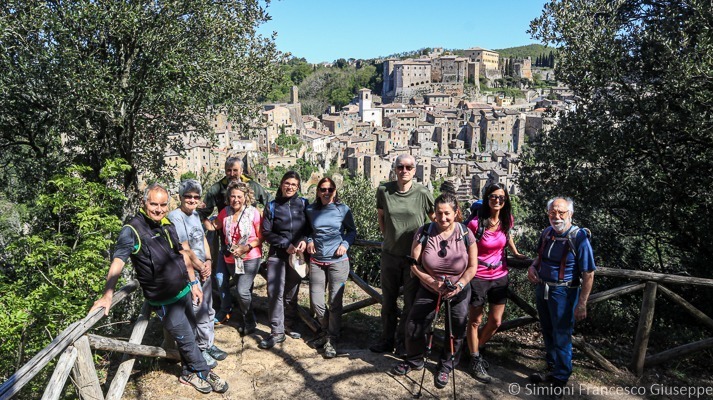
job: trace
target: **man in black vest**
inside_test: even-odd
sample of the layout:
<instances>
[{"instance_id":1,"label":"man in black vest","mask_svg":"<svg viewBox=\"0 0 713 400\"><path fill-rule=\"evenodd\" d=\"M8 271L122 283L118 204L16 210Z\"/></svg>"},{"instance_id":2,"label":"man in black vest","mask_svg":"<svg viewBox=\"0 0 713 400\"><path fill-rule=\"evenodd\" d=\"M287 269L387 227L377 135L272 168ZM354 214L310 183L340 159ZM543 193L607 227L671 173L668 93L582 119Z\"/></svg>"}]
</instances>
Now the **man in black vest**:
<instances>
[{"instance_id":1,"label":"man in black vest","mask_svg":"<svg viewBox=\"0 0 713 400\"><path fill-rule=\"evenodd\" d=\"M222 393L228 390L228 384L209 369L195 340L196 323L192 303L200 304L203 296L194 268L200 271L205 267L187 245L183 246L179 240L175 228L167 218L169 193L165 188L157 184L148 186L144 194L142 210L122 228L117 241L103 296L95 302L90 311L103 307L106 316L112 301L114 290L126 261L130 259L146 299L162 322L164 327L176 341L183 368L179 382L192 386L201 393L217 392Z\"/></svg>"}]
</instances>

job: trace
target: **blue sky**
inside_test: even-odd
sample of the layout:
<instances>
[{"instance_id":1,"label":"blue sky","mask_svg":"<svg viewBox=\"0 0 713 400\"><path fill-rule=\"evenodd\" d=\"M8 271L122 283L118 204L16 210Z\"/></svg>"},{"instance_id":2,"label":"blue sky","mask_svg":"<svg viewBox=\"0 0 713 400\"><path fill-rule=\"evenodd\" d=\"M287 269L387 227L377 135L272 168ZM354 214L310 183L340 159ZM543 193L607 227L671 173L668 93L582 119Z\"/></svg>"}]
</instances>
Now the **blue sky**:
<instances>
[{"instance_id":1,"label":"blue sky","mask_svg":"<svg viewBox=\"0 0 713 400\"><path fill-rule=\"evenodd\" d=\"M259 29L265 36L277 31L276 42L279 50L292 53L295 57L304 57L310 62L334 61L339 58L371 58L428 47L465 48L477 46L490 49L511 47L535 43L526 32L530 21L540 15L546 0L366 0L337 1L315 0L272 0L268 8L272 20Z\"/></svg>"}]
</instances>

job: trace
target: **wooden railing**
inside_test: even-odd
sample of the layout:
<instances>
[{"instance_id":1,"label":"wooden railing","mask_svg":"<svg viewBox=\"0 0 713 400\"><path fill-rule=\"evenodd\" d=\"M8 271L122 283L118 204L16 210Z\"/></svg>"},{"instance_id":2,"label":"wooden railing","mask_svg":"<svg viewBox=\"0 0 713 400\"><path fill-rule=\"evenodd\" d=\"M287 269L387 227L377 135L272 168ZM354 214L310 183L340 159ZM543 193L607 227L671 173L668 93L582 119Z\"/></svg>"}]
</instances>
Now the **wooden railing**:
<instances>
[{"instance_id":1,"label":"wooden railing","mask_svg":"<svg viewBox=\"0 0 713 400\"><path fill-rule=\"evenodd\" d=\"M141 345L151 311L150 307L145 303L128 342L86 333L103 317L103 309L95 310L83 319L72 324L63 331L46 347L25 364L0 386L0 400L8 399L15 395L45 367L50 361L59 356L58 362L43 395L42 400L57 400L63 392L66 381L70 373L82 399L117 400L121 398L134 364L135 356L160 357L175 360L180 360L177 350ZM634 280L630 283L590 295L589 304L594 304L619 296L643 290L644 294L630 368L640 376L644 368L660 364L677 357L682 357L713 346L713 337L687 344L656 354L646 356L655 308L656 294L660 293L678 305L711 331L713 331L713 320L663 284L683 284L713 288L713 279L698 278L600 267L595 274L599 275ZM103 395L92 357L91 349L120 352L124 354L123 360L112 380L105 396ZM508 298L528 316L504 321L498 331L502 332L538 321L537 310L510 289ZM349 278L370 297L344 306L343 312L352 312L382 302L382 294L351 270ZM573 344L604 369L611 372L619 372L618 368L582 339L575 336ZM138 282L134 279L116 292L110 308L124 300L138 288ZM314 332L320 327L307 309L299 307L300 316ZM532 261L509 258L508 265L512 268L527 268ZM356 245L380 249L381 242L357 240Z\"/></svg>"}]
</instances>

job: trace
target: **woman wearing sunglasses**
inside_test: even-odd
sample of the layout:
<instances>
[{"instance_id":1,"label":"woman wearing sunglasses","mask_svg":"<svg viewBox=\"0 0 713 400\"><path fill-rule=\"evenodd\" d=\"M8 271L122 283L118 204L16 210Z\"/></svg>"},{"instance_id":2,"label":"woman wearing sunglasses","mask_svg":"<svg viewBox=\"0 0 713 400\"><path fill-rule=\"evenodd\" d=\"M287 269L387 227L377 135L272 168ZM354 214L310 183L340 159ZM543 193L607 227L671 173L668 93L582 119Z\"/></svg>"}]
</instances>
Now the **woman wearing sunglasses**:
<instances>
[{"instance_id":1,"label":"woman wearing sunglasses","mask_svg":"<svg viewBox=\"0 0 713 400\"><path fill-rule=\"evenodd\" d=\"M474 378L484 383L490 382L491 378L487 372L488 364L482 357L481 350L490 338L494 335L501 323L506 304L509 281L505 247L509 248L515 257L522 258L527 257L519 254L509 233L513 226L512 206L506 187L499 183L494 183L486 188L482 204L477 217L471 220L467 227L475 234L478 250L478 267L476 277L470 282L471 288L471 298L469 311L468 342L471 355L470 371ZM482 320L486 299L489 307L487 322L481 331L478 330Z\"/></svg>"},{"instance_id":2,"label":"woman wearing sunglasses","mask_svg":"<svg viewBox=\"0 0 713 400\"><path fill-rule=\"evenodd\" d=\"M310 263L310 297L312 309L321 325L321 334L315 343L316 347L324 346L324 358L332 358L336 356L336 342L339 337L341 321L343 292L349 273L349 262L347 251L356 237L356 227L351 210L344 204L339 201L335 183L332 179L325 177L320 180L317 186L317 193L315 202L309 205L306 212L313 233L307 240L306 251L311 254ZM329 290L328 308L325 304L325 293L328 284Z\"/></svg>"},{"instance_id":3,"label":"woman wearing sunglasses","mask_svg":"<svg viewBox=\"0 0 713 400\"><path fill-rule=\"evenodd\" d=\"M412 308L407 319L405 341L407 356L391 370L396 375L405 375L414 370L421 370L425 367L424 352L427 343L430 351L432 337L426 343L426 336L441 306L443 300L448 301L445 320L447 332L452 333L451 342L444 344L434 380L435 386L440 389L446 386L449 375L458 364L460 355L460 349L466 333L469 295L470 289L469 283L475 274L477 266L477 250L473 234L461 223L462 217L456 196L452 193L445 192L435 200L435 221L418 229L414 237L411 254L411 272L420 282Z\"/></svg>"}]
</instances>

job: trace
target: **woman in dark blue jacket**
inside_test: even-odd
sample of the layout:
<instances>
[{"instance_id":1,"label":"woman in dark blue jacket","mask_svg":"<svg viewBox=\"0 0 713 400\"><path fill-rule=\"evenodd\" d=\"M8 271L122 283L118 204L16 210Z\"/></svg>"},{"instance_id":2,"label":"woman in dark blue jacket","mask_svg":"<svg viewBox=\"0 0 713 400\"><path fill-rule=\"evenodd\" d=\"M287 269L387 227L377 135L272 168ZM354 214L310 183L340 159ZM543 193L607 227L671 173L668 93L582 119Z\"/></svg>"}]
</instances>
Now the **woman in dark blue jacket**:
<instances>
[{"instance_id":1,"label":"woman in dark blue jacket","mask_svg":"<svg viewBox=\"0 0 713 400\"><path fill-rule=\"evenodd\" d=\"M258 344L260 348L269 349L278 343L284 342L286 331L292 338L300 338L299 334L290 329L298 316L297 311L297 304L298 292L301 277L289 264L290 255L304 252L306 245L306 238L310 232L306 217L305 210L308 203L306 199L299 197L300 176L297 172L289 171L282 178L275 199L269 203L264 212L262 223L262 234L265 242L270 244L267 262L267 285L269 314L271 333Z\"/></svg>"}]
</instances>

